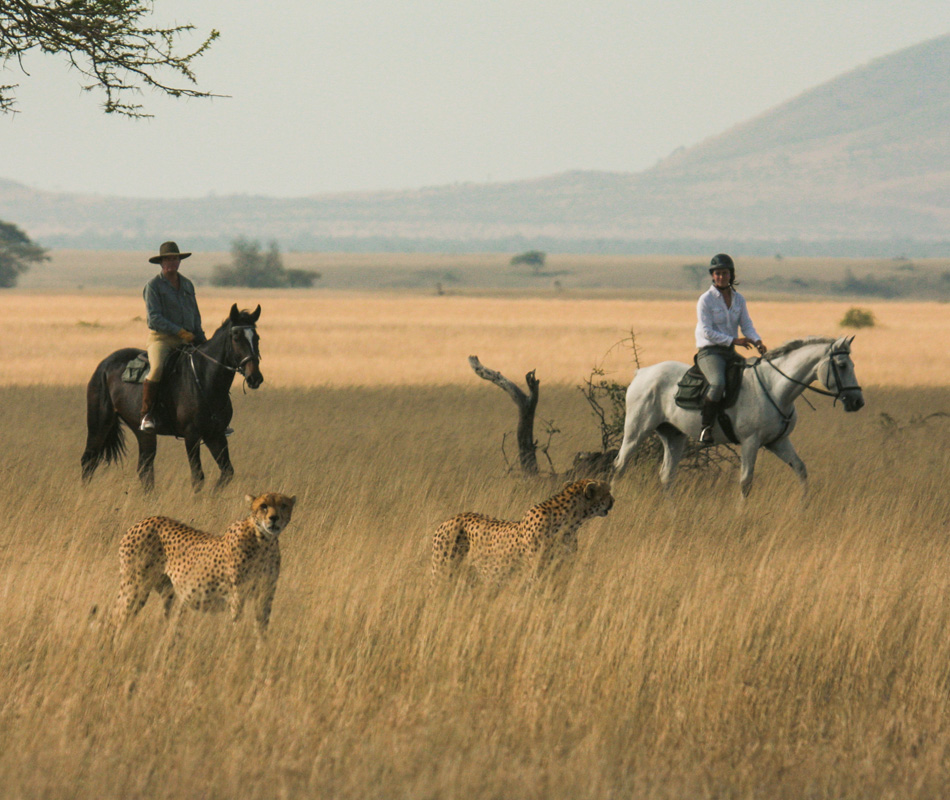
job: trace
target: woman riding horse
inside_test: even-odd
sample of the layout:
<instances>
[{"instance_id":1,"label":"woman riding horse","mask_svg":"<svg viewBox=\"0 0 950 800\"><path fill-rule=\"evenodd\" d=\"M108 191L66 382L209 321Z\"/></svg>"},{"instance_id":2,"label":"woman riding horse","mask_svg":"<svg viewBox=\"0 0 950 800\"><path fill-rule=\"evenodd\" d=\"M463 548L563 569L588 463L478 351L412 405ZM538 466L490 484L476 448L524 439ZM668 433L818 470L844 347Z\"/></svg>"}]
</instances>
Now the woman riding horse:
<instances>
[{"instance_id":1,"label":"woman riding horse","mask_svg":"<svg viewBox=\"0 0 950 800\"><path fill-rule=\"evenodd\" d=\"M756 348L761 356L768 352L750 318L744 297L735 289L735 267L732 258L726 254L717 254L712 258L709 270L712 277L712 285L699 299L697 306L697 323L695 334L697 349L696 362L709 384L702 404L700 442L704 444L713 444L713 427L725 392L727 364L731 361L742 360L733 347ZM740 325L744 336L737 336Z\"/></svg>"},{"instance_id":2,"label":"woman riding horse","mask_svg":"<svg viewBox=\"0 0 950 800\"><path fill-rule=\"evenodd\" d=\"M150 258L148 262L161 265L161 272L150 280L144 288L143 295L146 306L149 334L146 347L150 370L144 383L141 415L140 430L150 432L155 430L156 426L152 413L168 355L184 344L202 344L207 340L203 331L193 283L178 271L181 260L191 256L190 252L180 252L176 242L170 241L161 244L159 254Z\"/></svg>"}]
</instances>

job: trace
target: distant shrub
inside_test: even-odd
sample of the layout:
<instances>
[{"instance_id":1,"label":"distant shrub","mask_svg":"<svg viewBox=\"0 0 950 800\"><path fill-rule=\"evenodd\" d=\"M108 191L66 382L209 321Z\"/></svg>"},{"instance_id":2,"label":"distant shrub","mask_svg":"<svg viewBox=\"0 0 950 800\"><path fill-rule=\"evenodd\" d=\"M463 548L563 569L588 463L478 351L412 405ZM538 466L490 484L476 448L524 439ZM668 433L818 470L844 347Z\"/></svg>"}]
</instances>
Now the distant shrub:
<instances>
[{"instance_id":1,"label":"distant shrub","mask_svg":"<svg viewBox=\"0 0 950 800\"><path fill-rule=\"evenodd\" d=\"M852 307L846 313L839 324L843 327L858 328L873 327L876 323L873 313L866 309Z\"/></svg>"},{"instance_id":2,"label":"distant shrub","mask_svg":"<svg viewBox=\"0 0 950 800\"><path fill-rule=\"evenodd\" d=\"M322 276L319 272L294 268L284 269L284 274L286 282L286 286L290 288L307 288L312 287L313 283Z\"/></svg>"},{"instance_id":3,"label":"distant shrub","mask_svg":"<svg viewBox=\"0 0 950 800\"><path fill-rule=\"evenodd\" d=\"M855 295L874 296L886 298L892 298L900 295L899 289L894 283L880 280L871 275L856 277L850 268L846 268L843 281L834 287L840 293Z\"/></svg>"},{"instance_id":4,"label":"distant shrub","mask_svg":"<svg viewBox=\"0 0 950 800\"><path fill-rule=\"evenodd\" d=\"M239 286L259 288L291 288L310 287L320 277L320 273L301 269L284 269L277 242L271 242L266 253L262 252L260 243L241 238L234 241L231 249L232 261L231 265L215 265L210 283L216 286Z\"/></svg>"}]
</instances>

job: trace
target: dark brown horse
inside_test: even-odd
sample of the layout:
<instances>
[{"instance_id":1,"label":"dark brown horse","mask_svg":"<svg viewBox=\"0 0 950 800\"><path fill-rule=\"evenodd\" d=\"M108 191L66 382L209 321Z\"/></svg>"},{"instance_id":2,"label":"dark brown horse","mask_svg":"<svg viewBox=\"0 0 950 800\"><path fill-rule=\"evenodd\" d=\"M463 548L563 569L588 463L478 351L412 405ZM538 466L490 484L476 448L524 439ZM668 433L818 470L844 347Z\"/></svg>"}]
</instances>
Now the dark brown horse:
<instances>
[{"instance_id":1,"label":"dark brown horse","mask_svg":"<svg viewBox=\"0 0 950 800\"><path fill-rule=\"evenodd\" d=\"M138 474L146 491L153 489L156 434L184 438L194 490L199 491L205 481L200 459L200 443L204 441L221 470L215 489L220 489L234 477L225 432L233 414L229 393L236 372L241 373L250 387L255 390L264 380L259 368L260 354L256 324L261 312L259 304L254 312L239 311L235 303L228 317L205 344L183 349L168 357L154 414L157 429L149 433L139 430L142 395L142 384L123 382L122 375L131 360L144 352L140 349L126 348L114 352L98 365L87 387L87 443L81 460L83 482L89 482L100 462L110 463L120 461L126 451L120 420L130 427L137 439L139 449Z\"/></svg>"}]
</instances>

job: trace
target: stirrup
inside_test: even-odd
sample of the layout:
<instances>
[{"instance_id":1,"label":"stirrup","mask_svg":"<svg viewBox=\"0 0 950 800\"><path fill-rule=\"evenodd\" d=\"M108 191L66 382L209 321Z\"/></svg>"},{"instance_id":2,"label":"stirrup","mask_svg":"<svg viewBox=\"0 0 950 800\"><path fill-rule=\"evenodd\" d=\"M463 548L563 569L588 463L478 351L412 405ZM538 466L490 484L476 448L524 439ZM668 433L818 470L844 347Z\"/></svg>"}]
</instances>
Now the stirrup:
<instances>
[{"instance_id":1,"label":"stirrup","mask_svg":"<svg viewBox=\"0 0 950 800\"><path fill-rule=\"evenodd\" d=\"M703 428L699 436L699 442L704 445L714 445L714 437L713 426L710 425Z\"/></svg>"},{"instance_id":2,"label":"stirrup","mask_svg":"<svg viewBox=\"0 0 950 800\"><path fill-rule=\"evenodd\" d=\"M156 427L155 423L151 416L147 414L142 419L140 425L140 431L149 432L154 431Z\"/></svg>"}]
</instances>

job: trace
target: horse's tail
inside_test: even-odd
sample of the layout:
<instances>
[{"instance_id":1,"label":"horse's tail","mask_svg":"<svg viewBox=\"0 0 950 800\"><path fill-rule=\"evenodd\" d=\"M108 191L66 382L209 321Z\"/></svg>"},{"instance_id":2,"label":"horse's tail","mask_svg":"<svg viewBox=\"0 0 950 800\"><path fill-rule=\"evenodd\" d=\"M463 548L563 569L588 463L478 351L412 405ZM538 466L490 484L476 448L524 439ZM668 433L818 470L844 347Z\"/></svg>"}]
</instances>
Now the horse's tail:
<instances>
[{"instance_id":1,"label":"horse's tail","mask_svg":"<svg viewBox=\"0 0 950 800\"><path fill-rule=\"evenodd\" d=\"M81 459L83 482L90 480L98 465L103 461L109 464L119 461L125 456L126 448L118 414L115 409L110 394L107 379L107 373L104 362L95 371L87 386L87 436L86 447Z\"/></svg>"}]
</instances>

